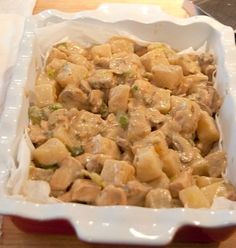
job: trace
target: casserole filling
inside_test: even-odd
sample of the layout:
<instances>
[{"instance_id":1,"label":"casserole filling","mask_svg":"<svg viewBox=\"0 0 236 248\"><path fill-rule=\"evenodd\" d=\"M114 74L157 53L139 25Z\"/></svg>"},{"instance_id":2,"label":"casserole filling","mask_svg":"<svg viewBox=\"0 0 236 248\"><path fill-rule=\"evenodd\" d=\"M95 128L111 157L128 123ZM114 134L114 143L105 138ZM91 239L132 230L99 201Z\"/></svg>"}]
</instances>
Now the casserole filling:
<instances>
[{"instance_id":1,"label":"casserole filling","mask_svg":"<svg viewBox=\"0 0 236 248\"><path fill-rule=\"evenodd\" d=\"M174 50L167 44L156 42L143 47L124 37L113 37L107 43L82 49L76 42L67 42L56 44L50 51L43 69L37 78L29 109L29 119L28 134L35 148L33 152L30 167L29 179L35 181L43 181L50 186L50 195L63 202L76 202L101 206L108 205L131 205L155 208L188 207L193 208L209 208L215 197L223 196L231 200L236 200L235 188L228 182L224 181L223 176L227 162L225 153L217 148L220 135L215 121L215 117L221 105L222 100L214 87L213 79L216 72L215 57L210 53L182 53Z\"/></svg>"}]
</instances>

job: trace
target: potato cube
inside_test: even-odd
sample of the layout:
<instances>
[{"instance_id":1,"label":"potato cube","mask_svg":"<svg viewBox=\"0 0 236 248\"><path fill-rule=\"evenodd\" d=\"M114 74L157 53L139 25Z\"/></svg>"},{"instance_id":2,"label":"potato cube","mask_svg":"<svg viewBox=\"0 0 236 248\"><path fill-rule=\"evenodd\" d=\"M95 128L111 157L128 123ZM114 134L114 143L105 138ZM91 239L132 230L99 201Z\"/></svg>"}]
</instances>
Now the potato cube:
<instances>
[{"instance_id":1,"label":"potato cube","mask_svg":"<svg viewBox=\"0 0 236 248\"><path fill-rule=\"evenodd\" d=\"M170 190L164 189L157 188L157 189L150 190L146 196L145 202L145 206L151 208L169 208L171 207L171 203L172 199L170 192L168 191Z\"/></svg>"},{"instance_id":2,"label":"potato cube","mask_svg":"<svg viewBox=\"0 0 236 248\"><path fill-rule=\"evenodd\" d=\"M178 197L181 190L190 186L193 185L193 180L191 172L192 172L191 169L187 169L189 170L182 171L177 177L176 176L170 184L169 187L171 193L173 197Z\"/></svg>"},{"instance_id":3,"label":"potato cube","mask_svg":"<svg viewBox=\"0 0 236 248\"><path fill-rule=\"evenodd\" d=\"M160 177L157 178L151 181L147 182L147 184L151 186L153 188L158 188L169 189L170 180L167 175L163 172Z\"/></svg>"},{"instance_id":4,"label":"potato cube","mask_svg":"<svg viewBox=\"0 0 236 248\"><path fill-rule=\"evenodd\" d=\"M55 102L56 98L56 91L55 87L51 84L40 84L35 86L35 91L36 105L41 108L49 105Z\"/></svg>"},{"instance_id":5,"label":"potato cube","mask_svg":"<svg viewBox=\"0 0 236 248\"><path fill-rule=\"evenodd\" d=\"M109 159L105 160L103 168L101 174L101 176L106 182L115 184L116 185L121 185L125 184L129 181L134 179L134 175L135 171L133 166L131 166L128 162L124 161L112 160L113 159Z\"/></svg>"},{"instance_id":6,"label":"potato cube","mask_svg":"<svg viewBox=\"0 0 236 248\"><path fill-rule=\"evenodd\" d=\"M152 68L153 78L153 83L158 87L164 88L172 90L176 89L179 86L183 79L183 72L181 67L180 66L172 65L158 64L160 65L157 65Z\"/></svg>"},{"instance_id":7,"label":"potato cube","mask_svg":"<svg viewBox=\"0 0 236 248\"><path fill-rule=\"evenodd\" d=\"M178 152L175 151L171 149L169 149L167 153L163 156L161 158L163 162L163 170L169 178L175 176L180 173L180 170L181 166L182 166L180 161Z\"/></svg>"},{"instance_id":8,"label":"potato cube","mask_svg":"<svg viewBox=\"0 0 236 248\"><path fill-rule=\"evenodd\" d=\"M122 188L116 187L113 185L107 185L98 196L96 199L96 205L100 206L109 205L126 205L127 203L127 199L125 191Z\"/></svg>"},{"instance_id":9,"label":"potato cube","mask_svg":"<svg viewBox=\"0 0 236 248\"><path fill-rule=\"evenodd\" d=\"M113 54L118 53L124 52L129 53L133 53L134 51L134 42L126 38L121 38L115 37L110 40L111 48Z\"/></svg>"},{"instance_id":10,"label":"potato cube","mask_svg":"<svg viewBox=\"0 0 236 248\"><path fill-rule=\"evenodd\" d=\"M210 203L211 205L214 199L217 194L217 192L219 188L222 184L222 182L217 182L212 184L211 184L201 188L201 190L204 194Z\"/></svg>"},{"instance_id":11,"label":"potato cube","mask_svg":"<svg viewBox=\"0 0 236 248\"><path fill-rule=\"evenodd\" d=\"M61 141L56 138L52 138L50 139L40 146L33 151L33 158L39 163L43 165L51 165L56 164L62 160L67 156L69 155L69 153L65 146Z\"/></svg>"},{"instance_id":12,"label":"potato cube","mask_svg":"<svg viewBox=\"0 0 236 248\"><path fill-rule=\"evenodd\" d=\"M91 203L94 204L96 200L97 197L101 191L101 187L89 180L83 179L77 179L73 184L70 191L71 193L71 200L73 201L86 203L91 204Z\"/></svg>"},{"instance_id":13,"label":"potato cube","mask_svg":"<svg viewBox=\"0 0 236 248\"><path fill-rule=\"evenodd\" d=\"M208 208L210 207L210 203L206 196L204 194L198 187L194 185L184 189L179 192L179 197L185 208Z\"/></svg>"},{"instance_id":14,"label":"potato cube","mask_svg":"<svg viewBox=\"0 0 236 248\"><path fill-rule=\"evenodd\" d=\"M205 111L201 111L200 119L199 120L197 130L197 134L199 139L201 143L206 143L211 144L219 140L219 133L215 124L215 122L213 118L206 112Z\"/></svg>"},{"instance_id":15,"label":"potato cube","mask_svg":"<svg viewBox=\"0 0 236 248\"><path fill-rule=\"evenodd\" d=\"M128 101L130 89L130 86L126 85L118 85L110 90L109 97L108 105L109 107L109 112L117 113L118 112L126 112L128 107Z\"/></svg>"},{"instance_id":16,"label":"potato cube","mask_svg":"<svg viewBox=\"0 0 236 248\"><path fill-rule=\"evenodd\" d=\"M111 57L112 53L111 55L111 45L109 44L102 44L104 45L100 45L94 46L92 47L91 52L93 59L97 58L106 57Z\"/></svg>"},{"instance_id":17,"label":"potato cube","mask_svg":"<svg viewBox=\"0 0 236 248\"><path fill-rule=\"evenodd\" d=\"M169 61L168 60L163 52L156 49L155 49L146 53L140 58L142 63L147 71L151 72L154 66L162 64L165 65L169 65Z\"/></svg>"},{"instance_id":18,"label":"potato cube","mask_svg":"<svg viewBox=\"0 0 236 248\"><path fill-rule=\"evenodd\" d=\"M207 186L211 184L212 184L223 181L223 179L221 178L210 177L204 176L200 176L196 175L195 177L194 175L194 180L197 186L200 188Z\"/></svg>"},{"instance_id":19,"label":"potato cube","mask_svg":"<svg viewBox=\"0 0 236 248\"><path fill-rule=\"evenodd\" d=\"M170 95L171 91L170 90L160 89L162 88L157 88L155 94L153 98L154 104L155 107L163 114L167 114L170 110L171 106Z\"/></svg>"},{"instance_id":20,"label":"potato cube","mask_svg":"<svg viewBox=\"0 0 236 248\"><path fill-rule=\"evenodd\" d=\"M136 169L136 175L139 181L143 182L147 182L155 179L161 176L162 174L162 170L163 164L161 160L155 150L153 146L148 146L150 147L145 147L138 149L135 155L134 162Z\"/></svg>"},{"instance_id":21,"label":"potato cube","mask_svg":"<svg viewBox=\"0 0 236 248\"><path fill-rule=\"evenodd\" d=\"M91 142L89 142L86 148L85 147L86 152L94 154L104 154L109 156L112 158L116 159L120 159L120 151L117 145L113 140L106 138L102 137L100 134L92 138Z\"/></svg>"}]
</instances>

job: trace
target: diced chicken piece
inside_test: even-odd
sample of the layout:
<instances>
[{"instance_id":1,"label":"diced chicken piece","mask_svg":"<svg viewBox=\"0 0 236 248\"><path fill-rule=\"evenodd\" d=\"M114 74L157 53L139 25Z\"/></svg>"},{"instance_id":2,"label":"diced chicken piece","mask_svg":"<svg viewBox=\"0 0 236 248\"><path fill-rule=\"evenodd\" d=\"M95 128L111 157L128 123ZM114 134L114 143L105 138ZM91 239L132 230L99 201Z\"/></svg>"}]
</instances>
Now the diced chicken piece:
<instances>
[{"instance_id":1,"label":"diced chicken piece","mask_svg":"<svg viewBox=\"0 0 236 248\"><path fill-rule=\"evenodd\" d=\"M98 196L96 200L96 205L101 206L118 205L126 205L127 203L127 198L124 190L118 187L116 187L113 185L107 185Z\"/></svg>"},{"instance_id":2,"label":"diced chicken piece","mask_svg":"<svg viewBox=\"0 0 236 248\"><path fill-rule=\"evenodd\" d=\"M221 178L210 177L204 176L200 176L196 175L195 177L194 175L194 180L197 186L200 188L207 186L211 184L218 183L216 182L221 182L224 180Z\"/></svg>"},{"instance_id":3,"label":"diced chicken piece","mask_svg":"<svg viewBox=\"0 0 236 248\"><path fill-rule=\"evenodd\" d=\"M183 72L181 67L176 65L172 65L158 64L160 65L156 65L152 68L153 78L153 84L154 84L159 87L172 90L176 89L179 86L183 79Z\"/></svg>"},{"instance_id":4,"label":"diced chicken piece","mask_svg":"<svg viewBox=\"0 0 236 248\"><path fill-rule=\"evenodd\" d=\"M88 71L86 67L84 66L78 65L68 62L67 62L60 68L56 77L56 81L57 81L63 89L65 87L69 84L77 84L88 75Z\"/></svg>"},{"instance_id":5,"label":"diced chicken piece","mask_svg":"<svg viewBox=\"0 0 236 248\"><path fill-rule=\"evenodd\" d=\"M179 157L181 161L181 162L186 163L192 161L194 157L195 153L195 151L193 147L189 142L189 141L182 137L181 135L177 134L173 134L171 138L172 143L174 147L179 153Z\"/></svg>"},{"instance_id":6,"label":"diced chicken piece","mask_svg":"<svg viewBox=\"0 0 236 248\"><path fill-rule=\"evenodd\" d=\"M146 196L145 202L145 206L151 208L170 208L171 206L172 198L170 192L168 191L170 190L157 188L155 189L150 190Z\"/></svg>"},{"instance_id":7,"label":"diced chicken piece","mask_svg":"<svg viewBox=\"0 0 236 248\"><path fill-rule=\"evenodd\" d=\"M50 113L50 115L48 117L48 121L49 125L53 126L59 124L65 123L68 122L68 115L67 117L68 111L66 109L62 108L63 109L58 109Z\"/></svg>"},{"instance_id":8,"label":"diced chicken piece","mask_svg":"<svg viewBox=\"0 0 236 248\"><path fill-rule=\"evenodd\" d=\"M142 105L136 106L132 105L136 103L129 103L128 108L129 106L129 115L128 134L128 138L131 142L136 141L144 137L150 133L151 131L151 126L149 121L147 120L146 115L146 109Z\"/></svg>"},{"instance_id":9,"label":"diced chicken piece","mask_svg":"<svg viewBox=\"0 0 236 248\"><path fill-rule=\"evenodd\" d=\"M76 158L82 165L84 167L90 172L94 172L100 174L102 170L105 160L110 159L111 159L111 157L107 155L101 154L95 154L83 153L83 154L76 157Z\"/></svg>"},{"instance_id":10,"label":"diced chicken piece","mask_svg":"<svg viewBox=\"0 0 236 248\"><path fill-rule=\"evenodd\" d=\"M109 114L107 118L106 119L106 128L105 128L103 133L101 134L105 137L113 140L117 142L117 139L119 139L119 137L123 137L124 135L124 130L118 122L116 116L113 114Z\"/></svg>"},{"instance_id":11,"label":"diced chicken piece","mask_svg":"<svg viewBox=\"0 0 236 248\"><path fill-rule=\"evenodd\" d=\"M95 183L89 180L83 179L77 179L73 184L70 191L71 193L71 200L74 202L80 202L84 203L93 204L95 203L96 199L101 191L101 188Z\"/></svg>"},{"instance_id":12,"label":"diced chicken piece","mask_svg":"<svg viewBox=\"0 0 236 248\"><path fill-rule=\"evenodd\" d=\"M179 197L185 208L208 208L210 207L210 203L204 194L198 187L194 185L184 189L179 192Z\"/></svg>"},{"instance_id":13,"label":"diced chicken piece","mask_svg":"<svg viewBox=\"0 0 236 248\"><path fill-rule=\"evenodd\" d=\"M134 162L134 164L136 168L136 175L138 180L142 182L147 182L155 179L161 176L162 172L163 163L156 152L154 147L152 146L148 146L150 147L145 147L138 149L135 155Z\"/></svg>"},{"instance_id":14,"label":"diced chicken piece","mask_svg":"<svg viewBox=\"0 0 236 248\"><path fill-rule=\"evenodd\" d=\"M150 51L145 54L140 58L142 63L147 71L150 72L152 71L154 66L159 65L169 65L169 62L164 53L158 49L155 49Z\"/></svg>"},{"instance_id":15,"label":"diced chicken piece","mask_svg":"<svg viewBox=\"0 0 236 248\"><path fill-rule=\"evenodd\" d=\"M147 182L147 184L151 186L151 187L155 189L156 188L169 189L170 180L164 172L162 172L160 177L151 181Z\"/></svg>"},{"instance_id":16,"label":"diced chicken piece","mask_svg":"<svg viewBox=\"0 0 236 248\"><path fill-rule=\"evenodd\" d=\"M163 161L163 172L165 172L168 177L171 178L179 174L182 166L180 160L178 152L175 151L171 149L169 149L167 153L165 155L161 156L161 160Z\"/></svg>"},{"instance_id":17,"label":"diced chicken piece","mask_svg":"<svg viewBox=\"0 0 236 248\"><path fill-rule=\"evenodd\" d=\"M221 177L222 175L225 171L226 166L227 162L226 160L226 156L225 152L220 151L216 151L218 152L214 152L209 154L204 158L207 160L209 166L208 168L208 172L211 178L212 177Z\"/></svg>"},{"instance_id":18,"label":"diced chicken piece","mask_svg":"<svg viewBox=\"0 0 236 248\"><path fill-rule=\"evenodd\" d=\"M150 186L143 184L138 181L129 181L127 184L126 189L125 189L127 192L127 200L128 205L144 206L145 197L148 192L151 188Z\"/></svg>"},{"instance_id":19,"label":"diced chicken piece","mask_svg":"<svg viewBox=\"0 0 236 248\"><path fill-rule=\"evenodd\" d=\"M118 37L113 37L109 42L111 45L111 49L113 54L123 52L129 53L133 53L134 51L134 43L133 41L126 38Z\"/></svg>"},{"instance_id":20,"label":"diced chicken piece","mask_svg":"<svg viewBox=\"0 0 236 248\"><path fill-rule=\"evenodd\" d=\"M105 69L96 69L88 79L88 81L92 87L92 88L97 89L109 89L113 87L115 83L114 78L113 80L113 75L112 71Z\"/></svg>"},{"instance_id":21,"label":"diced chicken piece","mask_svg":"<svg viewBox=\"0 0 236 248\"><path fill-rule=\"evenodd\" d=\"M219 140L219 132L217 128L214 120L207 112L203 111L201 111L200 119L199 120L197 130L197 134L200 142L198 147L202 150L201 151L205 154L209 151L213 143Z\"/></svg>"},{"instance_id":22,"label":"diced chicken piece","mask_svg":"<svg viewBox=\"0 0 236 248\"><path fill-rule=\"evenodd\" d=\"M104 94L102 91L98 90L92 90L89 95L89 102L91 106L91 109L93 113L99 113L102 105L103 104Z\"/></svg>"},{"instance_id":23,"label":"diced chicken piece","mask_svg":"<svg viewBox=\"0 0 236 248\"><path fill-rule=\"evenodd\" d=\"M201 190L210 203L210 205L212 204L214 199L217 195L218 190L219 191L222 184L222 182L218 182L202 187Z\"/></svg>"},{"instance_id":24,"label":"diced chicken piece","mask_svg":"<svg viewBox=\"0 0 236 248\"><path fill-rule=\"evenodd\" d=\"M103 178L105 182L112 183L119 186L120 185L126 184L129 181L134 179L134 174L135 172L134 167L125 161L121 161L109 159L108 159L106 160L105 160L103 168L101 173L101 177Z\"/></svg>"},{"instance_id":25,"label":"diced chicken piece","mask_svg":"<svg viewBox=\"0 0 236 248\"><path fill-rule=\"evenodd\" d=\"M72 201L71 198L71 192L69 192L71 191L67 192L57 197L58 200L65 202L71 202Z\"/></svg>"},{"instance_id":26,"label":"diced chicken piece","mask_svg":"<svg viewBox=\"0 0 236 248\"><path fill-rule=\"evenodd\" d=\"M190 135L190 136L197 130L199 118L200 118L200 108L198 104L188 99L182 97L172 96L171 97L171 109L170 114L173 118L179 125L181 128L182 133L186 135L186 136ZM189 138L191 137L186 137Z\"/></svg>"},{"instance_id":27,"label":"diced chicken piece","mask_svg":"<svg viewBox=\"0 0 236 248\"><path fill-rule=\"evenodd\" d=\"M49 182L54 172L54 170L52 169L46 169L38 168L34 166L30 166L29 175L29 179L34 180L41 180Z\"/></svg>"},{"instance_id":28,"label":"diced chicken piece","mask_svg":"<svg viewBox=\"0 0 236 248\"><path fill-rule=\"evenodd\" d=\"M83 168L79 161L70 156L68 156L59 163L60 167L60 168L57 169L51 178L50 183L51 189L54 190L66 190L78 176L81 171Z\"/></svg>"},{"instance_id":29,"label":"diced chicken piece","mask_svg":"<svg viewBox=\"0 0 236 248\"><path fill-rule=\"evenodd\" d=\"M85 150L86 150L86 152L94 154L104 154L109 156L112 158L116 159L120 159L120 152L118 147L114 141L110 139L102 137L100 134L92 138L92 140L88 142L88 144Z\"/></svg>"},{"instance_id":30,"label":"diced chicken piece","mask_svg":"<svg viewBox=\"0 0 236 248\"><path fill-rule=\"evenodd\" d=\"M222 101L221 97L220 97L215 88L211 85L209 85L209 82L205 82L203 83L194 84L189 88L188 93L188 98L198 103L202 110L208 112L209 115L212 115L218 111L221 105ZM195 75L191 76L194 77Z\"/></svg>"},{"instance_id":31,"label":"diced chicken piece","mask_svg":"<svg viewBox=\"0 0 236 248\"><path fill-rule=\"evenodd\" d=\"M61 161L67 156L69 155L69 153L64 144L59 140L55 138L52 138L37 148L33 151L33 158L39 163L43 165L51 165L56 164Z\"/></svg>"},{"instance_id":32,"label":"diced chicken piece","mask_svg":"<svg viewBox=\"0 0 236 248\"><path fill-rule=\"evenodd\" d=\"M209 80L213 80L212 79L213 74L216 70L215 60L213 55L209 53L202 53L201 55L200 53L199 60L199 64L201 68L202 73L203 73L209 77Z\"/></svg>"},{"instance_id":33,"label":"diced chicken piece","mask_svg":"<svg viewBox=\"0 0 236 248\"><path fill-rule=\"evenodd\" d=\"M93 46L90 52L91 52L91 54L94 60L96 58L107 57L111 57L112 53L111 52L111 45L109 44L103 44L101 45Z\"/></svg>"},{"instance_id":34,"label":"diced chicken piece","mask_svg":"<svg viewBox=\"0 0 236 248\"><path fill-rule=\"evenodd\" d=\"M179 196L179 192L184 189L193 185L194 181L193 182L192 171L191 169L186 169L188 170L183 171L176 177L171 181L169 187L171 194L173 197L177 197Z\"/></svg>"},{"instance_id":35,"label":"diced chicken piece","mask_svg":"<svg viewBox=\"0 0 236 248\"><path fill-rule=\"evenodd\" d=\"M233 185L229 183L224 182L224 183L222 182L219 186L217 190L216 195L218 197L224 197L230 200L235 201L236 201L236 191Z\"/></svg>"},{"instance_id":36,"label":"diced chicken piece","mask_svg":"<svg viewBox=\"0 0 236 248\"><path fill-rule=\"evenodd\" d=\"M82 141L86 141L91 137L95 136L101 132L104 128L105 127L105 123L103 119L98 115L94 114L84 110L81 110L77 116L71 120L70 127L70 128L74 130L75 133L79 136Z\"/></svg>"},{"instance_id":37,"label":"diced chicken piece","mask_svg":"<svg viewBox=\"0 0 236 248\"><path fill-rule=\"evenodd\" d=\"M87 107L88 101L88 96L79 88L76 85L72 84L68 84L59 95L59 103L60 101L63 105L64 106L69 109L74 107L79 109L83 109Z\"/></svg>"},{"instance_id":38,"label":"diced chicken piece","mask_svg":"<svg viewBox=\"0 0 236 248\"><path fill-rule=\"evenodd\" d=\"M81 80L79 84L79 87L84 93L89 94L92 90L89 84L86 80Z\"/></svg>"},{"instance_id":39,"label":"diced chicken piece","mask_svg":"<svg viewBox=\"0 0 236 248\"><path fill-rule=\"evenodd\" d=\"M209 168L209 164L207 160L201 156L199 152L196 152L193 159L189 164L189 165L192 169L193 170L192 173L193 175L208 176L209 174L208 172ZM196 147L195 149L197 149Z\"/></svg>"},{"instance_id":40,"label":"diced chicken piece","mask_svg":"<svg viewBox=\"0 0 236 248\"><path fill-rule=\"evenodd\" d=\"M33 144L35 144L39 145L45 142L49 137L48 132L44 132L46 131L44 130L38 125L30 125L29 132L30 133L28 133L31 140Z\"/></svg>"},{"instance_id":41,"label":"diced chicken piece","mask_svg":"<svg viewBox=\"0 0 236 248\"><path fill-rule=\"evenodd\" d=\"M108 105L109 107L109 112L117 113L120 112L126 112L128 108L128 101L130 89L131 88L127 85L118 85L110 90Z\"/></svg>"},{"instance_id":42,"label":"diced chicken piece","mask_svg":"<svg viewBox=\"0 0 236 248\"><path fill-rule=\"evenodd\" d=\"M41 108L49 105L55 102L56 100L56 91L55 87L51 84L43 84L39 85L36 85L35 88L35 95L36 105Z\"/></svg>"},{"instance_id":43,"label":"diced chicken piece","mask_svg":"<svg viewBox=\"0 0 236 248\"><path fill-rule=\"evenodd\" d=\"M173 58L171 63L178 65L182 67L184 75L186 76L186 75L199 73L201 69L200 68L198 61L198 56L193 54L181 54L176 56L174 60Z\"/></svg>"},{"instance_id":44,"label":"diced chicken piece","mask_svg":"<svg viewBox=\"0 0 236 248\"><path fill-rule=\"evenodd\" d=\"M47 58L46 64L49 64L52 60L56 58L57 59L62 59L67 60L67 55L63 52L54 47L50 52Z\"/></svg>"}]
</instances>

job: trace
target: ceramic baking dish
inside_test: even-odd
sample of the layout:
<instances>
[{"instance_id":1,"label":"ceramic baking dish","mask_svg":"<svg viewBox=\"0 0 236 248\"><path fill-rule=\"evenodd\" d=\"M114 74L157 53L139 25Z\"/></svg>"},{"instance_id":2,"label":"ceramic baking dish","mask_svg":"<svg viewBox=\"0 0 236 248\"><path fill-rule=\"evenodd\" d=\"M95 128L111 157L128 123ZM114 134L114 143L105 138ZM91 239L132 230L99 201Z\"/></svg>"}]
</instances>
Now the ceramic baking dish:
<instances>
[{"instance_id":1,"label":"ceramic baking dish","mask_svg":"<svg viewBox=\"0 0 236 248\"><path fill-rule=\"evenodd\" d=\"M15 173L12 183L19 186L24 178L22 174L30 159L29 152L22 136L28 120L27 113L28 102L27 91L32 89L37 69L40 63L37 41L35 34L40 28L61 23L67 20L83 27L98 27L100 32L105 32L109 35L110 30L122 30L123 34L129 33L141 40L166 42L176 49L182 50L191 47L195 49L204 46L206 50L210 50L216 55L218 71L216 81L216 86L224 101L219 114L219 125L221 129L222 138L221 145L228 155L228 165L226 176L236 187L236 164L234 148L236 144L236 122L235 118L236 106L236 52L232 28L227 27L208 17L200 16L184 19L179 19L166 15L155 5L138 5L106 4L93 11L85 11L73 14L64 13L52 10L45 11L27 20L18 59L7 95L4 110L0 120L0 214L13 216L13 221L25 231L68 233L75 232L78 237L85 241L100 243L151 245L164 245L172 241L177 232L179 239L206 241L223 239L236 224L236 209L234 203L220 199L214 209L149 209L138 207L119 206L105 207L99 207L68 203L56 203L40 204L27 201L19 195L10 195L6 187L9 176ZM47 39L60 39L63 34L59 32Z\"/></svg>"}]
</instances>

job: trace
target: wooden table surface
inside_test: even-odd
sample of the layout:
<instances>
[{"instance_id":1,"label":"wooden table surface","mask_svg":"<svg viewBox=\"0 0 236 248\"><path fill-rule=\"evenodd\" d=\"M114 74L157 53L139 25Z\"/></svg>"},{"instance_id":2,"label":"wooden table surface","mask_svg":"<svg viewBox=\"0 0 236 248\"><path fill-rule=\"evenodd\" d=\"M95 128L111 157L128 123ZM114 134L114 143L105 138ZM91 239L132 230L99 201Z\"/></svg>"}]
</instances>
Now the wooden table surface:
<instances>
[{"instance_id":1,"label":"wooden table surface","mask_svg":"<svg viewBox=\"0 0 236 248\"><path fill-rule=\"evenodd\" d=\"M0 247L7 248L31 248L41 247L45 248L54 247L67 247L72 248L76 247L85 248L98 248L102 247L111 248L114 246L96 245L85 243L79 240L73 236L53 235L49 235L31 234L25 233L17 229L8 217L4 217L3 224L3 234L0 240ZM100 0L93 0L89 1L83 0L38 0L33 13L37 13L41 11L49 8L53 8L65 11L74 12L84 9L92 9L97 7L102 1ZM182 0L138 0L134 1L130 0L121 0L117 1L111 0L107 0L104 2L126 2L145 3L158 4L168 13L175 16L182 17L186 17L187 15L181 7ZM234 248L236 245L236 231L232 236L223 242L219 243L204 244L184 243L172 243L167 247L174 248L201 248ZM127 246L119 246L124 248Z\"/></svg>"}]
</instances>

